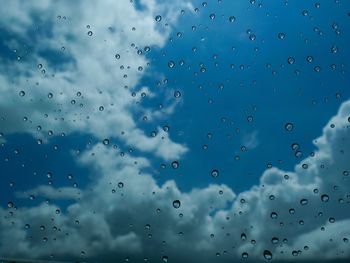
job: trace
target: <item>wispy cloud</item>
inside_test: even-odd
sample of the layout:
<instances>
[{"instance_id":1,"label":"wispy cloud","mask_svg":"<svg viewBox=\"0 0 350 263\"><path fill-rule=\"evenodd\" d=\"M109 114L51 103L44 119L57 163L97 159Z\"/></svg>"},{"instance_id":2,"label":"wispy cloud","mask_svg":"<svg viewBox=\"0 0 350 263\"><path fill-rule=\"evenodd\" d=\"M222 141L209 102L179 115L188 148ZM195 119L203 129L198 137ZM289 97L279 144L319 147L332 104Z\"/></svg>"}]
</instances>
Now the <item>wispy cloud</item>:
<instances>
[{"instance_id":1,"label":"wispy cloud","mask_svg":"<svg viewBox=\"0 0 350 263\"><path fill-rule=\"evenodd\" d=\"M242 145L248 148L249 149L255 149L259 144L258 135L258 131L256 130L250 133L243 134Z\"/></svg>"}]
</instances>

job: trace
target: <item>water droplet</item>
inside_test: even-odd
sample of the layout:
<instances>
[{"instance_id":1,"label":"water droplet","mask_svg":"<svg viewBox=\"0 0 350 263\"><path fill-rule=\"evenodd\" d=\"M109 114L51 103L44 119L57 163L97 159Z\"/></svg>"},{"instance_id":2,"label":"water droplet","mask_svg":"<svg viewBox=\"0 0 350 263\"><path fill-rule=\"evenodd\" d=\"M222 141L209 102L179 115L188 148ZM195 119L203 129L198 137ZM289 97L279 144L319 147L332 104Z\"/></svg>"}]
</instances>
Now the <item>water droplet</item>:
<instances>
[{"instance_id":1,"label":"water droplet","mask_svg":"<svg viewBox=\"0 0 350 263\"><path fill-rule=\"evenodd\" d=\"M308 10L303 10L302 13L303 16L308 16L309 13Z\"/></svg>"},{"instance_id":2,"label":"water droplet","mask_svg":"<svg viewBox=\"0 0 350 263\"><path fill-rule=\"evenodd\" d=\"M249 255L248 254L247 252L243 252L242 254L242 258L245 259L247 259Z\"/></svg>"},{"instance_id":3,"label":"water droplet","mask_svg":"<svg viewBox=\"0 0 350 263\"><path fill-rule=\"evenodd\" d=\"M306 199L301 199L300 202L301 205L304 206L308 204L308 200Z\"/></svg>"},{"instance_id":4,"label":"water droplet","mask_svg":"<svg viewBox=\"0 0 350 263\"><path fill-rule=\"evenodd\" d=\"M236 21L236 20L235 16L231 16L230 15L229 20L231 23Z\"/></svg>"},{"instance_id":5,"label":"water droplet","mask_svg":"<svg viewBox=\"0 0 350 263\"><path fill-rule=\"evenodd\" d=\"M119 182L118 184L118 188L123 188L124 187L124 183L123 182Z\"/></svg>"},{"instance_id":6,"label":"water droplet","mask_svg":"<svg viewBox=\"0 0 350 263\"><path fill-rule=\"evenodd\" d=\"M334 54L338 52L338 47L336 46L332 46L331 49L331 53L335 53Z\"/></svg>"},{"instance_id":7,"label":"water droplet","mask_svg":"<svg viewBox=\"0 0 350 263\"><path fill-rule=\"evenodd\" d=\"M163 18L159 15L158 14L155 18L156 23L157 22L160 22L162 19Z\"/></svg>"},{"instance_id":8,"label":"water droplet","mask_svg":"<svg viewBox=\"0 0 350 263\"><path fill-rule=\"evenodd\" d=\"M211 20L215 19L215 14L213 13L209 15L209 17Z\"/></svg>"},{"instance_id":9,"label":"water droplet","mask_svg":"<svg viewBox=\"0 0 350 263\"><path fill-rule=\"evenodd\" d=\"M323 194L321 197L322 202L328 202L329 200L329 196L327 194Z\"/></svg>"},{"instance_id":10,"label":"water droplet","mask_svg":"<svg viewBox=\"0 0 350 263\"><path fill-rule=\"evenodd\" d=\"M301 151L297 151L296 153L295 151L295 157L300 158L304 155L303 154Z\"/></svg>"},{"instance_id":11,"label":"water droplet","mask_svg":"<svg viewBox=\"0 0 350 263\"><path fill-rule=\"evenodd\" d=\"M174 200L173 203L173 207L177 209L181 206L181 202L178 200Z\"/></svg>"},{"instance_id":12,"label":"water droplet","mask_svg":"<svg viewBox=\"0 0 350 263\"><path fill-rule=\"evenodd\" d=\"M278 32L278 37L281 41L282 40L285 38L285 33L281 32L279 34Z\"/></svg>"},{"instance_id":13,"label":"water droplet","mask_svg":"<svg viewBox=\"0 0 350 263\"><path fill-rule=\"evenodd\" d=\"M298 143L294 143L291 145L292 149L293 150L297 150L301 147L300 146Z\"/></svg>"},{"instance_id":14,"label":"water droplet","mask_svg":"<svg viewBox=\"0 0 350 263\"><path fill-rule=\"evenodd\" d=\"M293 57L289 57L287 60L288 64L292 64L291 65L295 63L295 59Z\"/></svg>"},{"instance_id":15,"label":"water droplet","mask_svg":"<svg viewBox=\"0 0 350 263\"><path fill-rule=\"evenodd\" d=\"M24 91L20 91L19 94L19 96L23 97L24 95L25 97L25 92Z\"/></svg>"},{"instance_id":16,"label":"water droplet","mask_svg":"<svg viewBox=\"0 0 350 263\"><path fill-rule=\"evenodd\" d=\"M267 260L271 260L273 256L272 257L272 253L268 250L265 250L263 253L264 258Z\"/></svg>"},{"instance_id":17,"label":"water droplet","mask_svg":"<svg viewBox=\"0 0 350 263\"><path fill-rule=\"evenodd\" d=\"M173 169L177 169L179 167L179 163L177 161L173 161L171 165Z\"/></svg>"},{"instance_id":18,"label":"water droplet","mask_svg":"<svg viewBox=\"0 0 350 263\"><path fill-rule=\"evenodd\" d=\"M306 60L309 64L310 63L313 61L313 57L311 56L307 56Z\"/></svg>"},{"instance_id":19,"label":"water droplet","mask_svg":"<svg viewBox=\"0 0 350 263\"><path fill-rule=\"evenodd\" d=\"M170 68L174 68L175 64L175 62L171 60L171 61L168 62L168 67Z\"/></svg>"},{"instance_id":20,"label":"water droplet","mask_svg":"<svg viewBox=\"0 0 350 263\"><path fill-rule=\"evenodd\" d=\"M103 142L104 145L109 145L110 142L109 139L104 139Z\"/></svg>"},{"instance_id":21,"label":"water droplet","mask_svg":"<svg viewBox=\"0 0 350 263\"><path fill-rule=\"evenodd\" d=\"M272 212L270 215L271 218L273 219L277 219L278 218L278 214L276 212Z\"/></svg>"},{"instance_id":22,"label":"water droplet","mask_svg":"<svg viewBox=\"0 0 350 263\"><path fill-rule=\"evenodd\" d=\"M254 34L249 34L249 39L253 41L256 39L256 35Z\"/></svg>"},{"instance_id":23,"label":"water droplet","mask_svg":"<svg viewBox=\"0 0 350 263\"><path fill-rule=\"evenodd\" d=\"M319 66L315 66L314 69L315 72L320 72L321 71L321 67Z\"/></svg>"},{"instance_id":24,"label":"water droplet","mask_svg":"<svg viewBox=\"0 0 350 263\"><path fill-rule=\"evenodd\" d=\"M162 259L163 262L168 262L168 257L167 256L163 256Z\"/></svg>"},{"instance_id":25,"label":"water droplet","mask_svg":"<svg viewBox=\"0 0 350 263\"><path fill-rule=\"evenodd\" d=\"M277 237L273 237L271 240L271 243L274 244L278 244L279 243L279 239Z\"/></svg>"},{"instance_id":26,"label":"water droplet","mask_svg":"<svg viewBox=\"0 0 350 263\"><path fill-rule=\"evenodd\" d=\"M14 205L13 202L9 201L11 202L7 202L9 203L7 204L8 208L13 208Z\"/></svg>"},{"instance_id":27,"label":"water droplet","mask_svg":"<svg viewBox=\"0 0 350 263\"><path fill-rule=\"evenodd\" d=\"M215 178L218 177L219 173L220 172L216 169L213 169L211 172L211 176Z\"/></svg>"},{"instance_id":28,"label":"water droplet","mask_svg":"<svg viewBox=\"0 0 350 263\"><path fill-rule=\"evenodd\" d=\"M176 98L180 98L181 96L181 92L179 91L175 91L174 94L175 99Z\"/></svg>"},{"instance_id":29,"label":"water droplet","mask_svg":"<svg viewBox=\"0 0 350 263\"><path fill-rule=\"evenodd\" d=\"M88 31L87 35L88 33L88 36L92 36L93 34L93 32L92 31Z\"/></svg>"},{"instance_id":30,"label":"water droplet","mask_svg":"<svg viewBox=\"0 0 350 263\"><path fill-rule=\"evenodd\" d=\"M286 123L285 125L285 129L288 131L292 131L294 127L295 126L291 123Z\"/></svg>"}]
</instances>

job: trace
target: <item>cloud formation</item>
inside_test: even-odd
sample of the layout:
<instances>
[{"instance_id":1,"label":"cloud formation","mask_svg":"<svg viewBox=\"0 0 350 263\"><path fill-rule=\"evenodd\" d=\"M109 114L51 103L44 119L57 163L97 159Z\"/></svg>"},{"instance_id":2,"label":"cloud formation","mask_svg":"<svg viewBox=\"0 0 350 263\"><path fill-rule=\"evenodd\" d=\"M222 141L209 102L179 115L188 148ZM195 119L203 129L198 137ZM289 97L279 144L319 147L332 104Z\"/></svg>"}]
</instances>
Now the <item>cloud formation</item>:
<instances>
[{"instance_id":1,"label":"cloud formation","mask_svg":"<svg viewBox=\"0 0 350 263\"><path fill-rule=\"evenodd\" d=\"M179 262L231 262L235 259L258 262L270 257L275 260L321 260L346 259L350 257L349 241L350 235L349 189L350 129L350 100L341 106L337 115L333 117L325 127L321 136L314 141L317 150L298 164L293 171L284 171L274 168L266 170L261 177L260 184L237 196L228 186L214 184L202 189L194 189L189 192L181 192L173 180L159 186L150 174L143 171L151 165L146 158L122 155L112 147L99 144L84 152L78 160L80 164L93 168L91 185L81 191L80 200L76 201L65 210L54 204L42 204L36 207L1 210L0 243L0 254L8 257L41 258L46 259L52 257L59 260L82 260L90 262L111 262L128 259L134 261L141 260ZM40 195L56 199L53 189L40 187L31 191ZM71 189L60 189L66 196L72 195Z\"/></svg>"},{"instance_id":2,"label":"cloud formation","mask_svg":"<svg viewBox=\"0 0 350 263\"><path fill-rule=\"evenodd\" d=\"M283 171L275 167L266 170L261 177L260 184L237 195L228 186L213 184L205 188L182 192L172 180L159 186L152 175L150 160L123 153L109 145L98 144L84 151L77 160L80 165L91 168L91 180L86 188L80 189L66 187L40 186L18 195L25 197L30 194L52 200L32 207L16 207L16 203L9 203L6 209L0 207L0 257L69 261L102 262L160 262L231 262L237 259L256 262L270 260L340 260L349 258L350 218L349 206L350 136L350 100L341 106L337 115L333 117L315 142L316 151L296 165L294 171ZM163 113L142 107L140 101L142 91L149 96L157 96L149 87L137 88L147 69L146 47L163 47L171 26L175 21L180 7L187 7L185 2L157 4L152 0L141 0L142 9L137 8L128 1L107 1L97 6L92 1L64 2L39 1L29 2L10 1L7 10L1 8L0 14L7 27L1 31L9 36L6 45L10 53L0 60L0 92L5 95L0 97L1 127L4 134L27 132L38 138L52 130L56 134L63 132L77 132L93 134L100 139L116 137L139 150L153 153L168 160L179 158L188 148L172 141L160 127L156 137L149 137L138 127L134 115L140 108L159 118ZM165 26L159 29L154 18L160 12ZM73 202L67 206L57 204L64 199ZM250 146L254 148L256 136L253 132ZM17 63L10 59L15 52ZM167 110L173 112L174 103ZM24 42L30 49L23 48Z\"/></svg>"},{"instance_id":3,"label":"cloud formation","mask_svg":"<svg viewBox=\"0 0 350 263\"><path fill-rule=\"evenodd\" d=\"M0 61L0 93L1 131L5 136L12 133L30 133L37 138L47 141L47 134L59 135L63 132L67 134L74 132L91 134L101 140L116 138L141 151L153 152L158 156L168 160L178 158L187 151L186 146L175 143L166 134L154 138L146 134L139 128L135 119L135 113L147 111L150 119L158 118L167 113L167 105L161 110L150 110L142 106L142 101L157 95L147 87L138 88L141 78L148 74L149 62L145 54L151 49L164 46L172 26L176 21L181 9L189 5L184 1L177 1L175 5L167 1L159 5L153 0L140 0L141 9L137 9L132 1L127 0L117 1L105 1L97 5L92 1L59 2L42 0L33 2L11 1L5 10L0 11L2 25L1 30L6 39L3 44L5 52ZM157 22L154 17L162 13L162 22ZM169 103L170 109L175 106ZM14 110L14 104L19 106Z\"/></svg>"}]
</instances>

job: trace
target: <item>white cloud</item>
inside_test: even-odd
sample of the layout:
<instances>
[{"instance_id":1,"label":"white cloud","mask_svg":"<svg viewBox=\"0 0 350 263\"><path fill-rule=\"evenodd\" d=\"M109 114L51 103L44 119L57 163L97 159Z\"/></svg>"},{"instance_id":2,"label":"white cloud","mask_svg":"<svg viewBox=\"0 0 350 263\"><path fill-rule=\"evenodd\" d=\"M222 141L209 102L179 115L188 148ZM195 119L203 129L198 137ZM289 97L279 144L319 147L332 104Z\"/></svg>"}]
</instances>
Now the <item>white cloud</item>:
<instances>
[{"instance_id":1,"label":"white cloud","mask_svg":"<svg viewBox=\"0 0 350 263\"><path fill-rule=\"evenodd\" d=\"M266 170L261 177L260 184L236 196L229 187L222 185L210 185L203 189L194 189L187 193L181 192L172 180L159 187L150 174L143 171L151 166L147 159L128 155L120 156L118 151L100 144L83 153L79 159L80 165L91 166L94 176L90 185L82 193L80 201L74 203L57 215L55 211L59 208L53 204L43 204L37 207L12 209L14 215L9 215L8 211L1 209L0 232L0 254L8 257L47 258L53 253L55 259L64 260L81 259L79 260L113 262L128 259L137 262L146 258L153 262L161 260L163 256L167 256L171 262L230 262L241 257L242 253L248 253L248 260L263 261L263 252L268 249L272 254L274 260L338 260L350 258L350 244L346 241L350 238L349 187L349 177L343 172L349 170L350 124L347 119L350 114L350 100L342 105L338 113L324 129L321 137L317 139L317 149L313 157L308 157L297 164L294 171L287 172L274 168ZM181 206L177 209L173 207L173 200L180 200ZM323 202L321 196L325 194L329 196L328 202ZM24 230L25 223L31 225L30 230ZM271 242L273 237L277 238L276 245ZM309 164L307 169L300 167L304 164ZM41 241L45 237L49 238L47 242ZM307 204L302 205L302 200L307 200ZM52 192L51 188L41 192ZM45 230L40 230L41 225L45 226ZM55 225L59 230L51 230ZM333 129L329 124L336 124ZM9 249L16 245L16 249Z\"/></svg>"},{"instance_id":2,"label":"white cloud","mask_svg":"<svg viewBox=\"0 0 350 263\"><path fill-rule=\"evenodd\" d=\"M144 47L148 46L152 48L165 46L172 25L176 22L181 8L187 6L184 0L172 4L165 2L157 6L154 0L142 0L143 10L137 10L129 0L120 1L105 1L97 5L92 1L59 1L39 1L22 3L13 0L5 10L0 11L4 32L12 35L15 40L5 42L10 51L17 50L14 54L20 58L17 62L5 58L0 61L0 92L4 95L0 97L1 131L5 134L20 132L27 132L36 137L45 137L48 131L52 130L55 134L78 132L92 134L100 139L109 138L128 139L129 145L143 151L153 152L161 158L179 158L187 150L186 146L175 143L168 137L163 140L151 138L139 129L133 113L142 109L139 102L141 93L146 91L150 97L163 95L151 92L147 86L137 90L136 86L147 71L149 62L145 55ZM163 15L162 23L157 23L154 18L159 14ZM159 146L167 149L166 155L162 155L165 150L158 150ZM132 97L132 92L138 92L138 97ZM22 98L19 94L22 90L26 93ZM42 126L41 132L37 130L37 126ZM28 46L28 50L22 48L24 44ZM116 53L121 57L116 60ZM13 110L14 104L19 106ZM90 30L92 35L87 35Z\"/></svg>"},{"instance_id":3,"label":"white cloud","mask_svg":"<svg viewBox=\"0 0 350 263\"><path fill-rule=\"evenodd\" d=\"M350 171L350 133L349 128L350 100L342 105L337 115L330 120L315 144L317 150L313 156L305 159L289 172L274 168L266 170L261 177L260 184L237 196L227 185L214 185L182 193L173 180L159 186L149 172L150 164L146 158L121 155L119 151L99 144L84 152L77 162L92 169L92 180L85 189L59 188L41 186L18 195L26 198L31 194L52 199L50 204L43 203L38 206L0 209L0 256L15 258L78 260L96 262L120 262L128 258L135 263L148 258L150 262L158 261L167 256L170 262L231 262L247 252L249 260L262 261L265 249L271 251L274 259L313 260L350 258L349 242L343 241L350 238L349 181L346 171ZM50 129L56 133L77 131L92 134L99 138L116 137L139 149L167 159L176 159L186 152L186 147L171 141L168 134L159 129L156 138L149 138L138 127L133 114L140 106L130 92L138 84L147 67L147 59L131 46L132 42L141 49L145 46L162 47L181 7L185 7L186 3L156 5L155 0L141 0L145 10L137 10L127 1L106 1L98 5L91 1L69 2L38 1L28 2L11 1L0 13L8 31L18 35L18 41L8 41L7 45L22 57L17 64L2 58L0 65L0 92L5 95L0 97L1 127L3 133L28 132L39 138ZM61 63L52 63L52 55L43 55L43 51L59 51L62 57ZM154 18L158 14L163 14L163 22L171 25L159 30ZM32 29L46 25L50 34L34 35ZM72 199L73 203L64 208L54 203L59 199ZM22 42L26 42L32 48L29 54L22 50ZM43 75L36 67L40 63L47 72ZM172 206L174 200L180 200L181 206L177 209ZM321 195L329 195L329 202L322 202ZM279 238L277 245L270 242L273 237ZM27 93L23 98L18 95L21 89ZM114 57L116 52L122 55L118 61ZM43 127L41 132L36 132L38 124ZM293 250L302 252L294 258ZM94 33L91 37L86 34L90 30ZM25 116L29 118L27 122L21 121ZM51 91L53 98L46 97ZM137 70L140 65L144 71Z\"/></svg>"}]
</instances>

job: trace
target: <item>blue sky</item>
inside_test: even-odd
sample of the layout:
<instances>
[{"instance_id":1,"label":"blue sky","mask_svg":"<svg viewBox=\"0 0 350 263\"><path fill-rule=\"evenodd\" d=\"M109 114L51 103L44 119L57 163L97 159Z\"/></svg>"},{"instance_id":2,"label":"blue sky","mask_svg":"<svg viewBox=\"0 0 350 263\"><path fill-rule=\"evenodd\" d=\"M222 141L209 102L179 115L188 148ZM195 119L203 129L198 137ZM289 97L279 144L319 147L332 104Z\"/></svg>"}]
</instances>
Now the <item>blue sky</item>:
<instances>
[{"instance_id":1,"label":"blue sky","mask_svg":"<svg viewBox=\"0 0 350 263\"><path fill-rule=\"evenodd\" d=\"M349 133L350 99L348 65L350 36L349 25L350 2L342 1L303 2L299 1L182 1L175 2L150 0L126 1L105 1L95 5L92 1L71 3L46 1L21 3L13 0L6 11L0 11L0 89L2 96L0 100L0 167L2 177L0 187L0 236L13 236L13 244L23 244L10 253L0 238L0 258L30 258L48 260L53 250L57 260L84 260L95 262L103 253L105 262L115 258L150 259L177 262L194 262L193 258L226 262L249 252L250 260L263 260L267 250L281 260L290 259L299 244L309 245L311 252L299 253L301 260L315 260L322 251L325 259L348 259L350 251L343 238L350 238L348 223L350 216L340 204L349 203L348 180L344 173L349 169ZM51 215L73 238L67 240L58 234L38 232L34 227L50 223ZM299 204L302 198L310 199L310 207L298 210L298 219L291 219L288 210ZM263 229L269 223L271 211L277 211L286 228L280 229L277 223ZM155 225L152 242L147 239L143 227L148 224ZM332 196L327 206L320 203L314 191ZM322 210L325 216L301 228L300 219L309 222ZM241 244L240 236L242 232L259 243ZM162 240L162 234L170 245L159 253L154 252ZM271 233L279 236L280 247L270 245ZM29 219L33 226L30 235L22 228ZM174 200L181 200L181 206L178 210L171 205ZM274 204L264 200L271 195L278 197ZM73 251L68 244L78 241L80 247ZM162 210L164 218L155 217L156 208ZM324 235L317 230L332 223ZM185 235L185 241L178 241L178 231ZM82 232L92 227L96 229L91 235ZM39 242L42 238L50 240L46 247ZM71 224L81 217L81 227ZM286 123L293 123L293 130L286 130ZM216 178L211 175L214 168L220 173ZM117 193L118 202L113 201L111 193ZM164 223L164 219L174 224L173 229ZM179 213L184 215L184 222L178 222ZM199 241L195 248L190 247L194 240ZM299 144L298 150L291 149L293 144ZM291 241L282 244L283 236ZM162 16L161 22L154 19L158 15ZM337 224L330 222L335 215ZM231 233L223 236L222 229ZM6 227L12 219L13 227ZM32 234L32 242L25 239ZM172 162L180 165L175 169ZM210 239L211 234L219 238Z\"/></svg>"}]
</instances>

